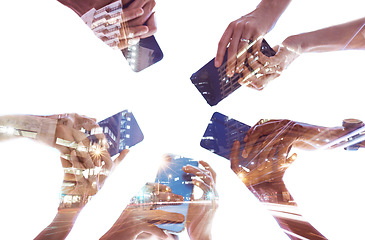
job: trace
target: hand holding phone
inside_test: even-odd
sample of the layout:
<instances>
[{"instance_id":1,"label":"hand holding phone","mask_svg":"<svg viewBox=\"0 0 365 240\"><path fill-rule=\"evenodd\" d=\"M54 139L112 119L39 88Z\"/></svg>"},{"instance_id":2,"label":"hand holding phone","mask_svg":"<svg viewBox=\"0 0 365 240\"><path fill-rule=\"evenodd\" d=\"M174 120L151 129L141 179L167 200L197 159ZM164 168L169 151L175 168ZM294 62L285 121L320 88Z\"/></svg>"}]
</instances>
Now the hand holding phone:
<instances>
[{"instance_id":1,"label":"hand holding phone","mask_svg":"<svg viewBox=\"0 0 365 240\"><path fill-rule=\"evenodd\" d=\"M163 54L153 34L157 31L153 9L156 3L152 0L146 1L133 0L135 1L123 1L119 0L97 9L91 9L81 17L84 21L92 30L96 36L109 46L115 49L120 49L133 71L138 72L154 64L163 58Z\"/></svg>"},{"instance_id":2,"label":"hand holding phone","mask_svg":"<svg viewBox=\"0 0 365 240\"><path fill-rule=\"evenodd\" d=\"M185 216L186 218L191 198L194 185L192 181L192 174L184 172L183 167L188 165L198 167L198 162L192 159L178 156L170 155L166 155L162 164L157 174L155 182L161 184L165 185L170 188L172 193L182 196L184 200L175 204L167 204L169 205L160 204L156 205L156 208L165 211L179 213ZM182 223L175 223L157 224L158 227L165 230L176 233L180 232L184 229L185 225L185 221Z\"/></svg>"},{"instance_id":3,"label":"hand holding phone","mask_svg":"<svg viewBox=\"0 0 365 240\"><path fill-rule=\"evenodd\" d=\"M240 73L235 73L232 77L228 77L226 73L227 61L227 50L226 52L223 61L222 65L218 68L215 67L214 62L214 58L195 73L190 78L192 82L205 99L210 106L216 105L225 98L229 96L233 92L238 89L241 85L240 81L242 82L248 75L249 79L251 72L253 77L256 74L255 69L251 66L257 62L256 56L251 59L246 59L245 63ZM275 52L263 38L261 49L261 53L268 57L274 56Z\"/></svg>"},{"instance_id":4,"label":"hand holding phone","mask_svg":"<svg viewBox=\"0 0 365 240\"><path fill-rule=\"evenodd\" d=\"M190 203L187 216L186 226L190 239L210 239L211 228L216 211L218 207L218 194L215 187L216 183L216 174L212 167L208 163L204 161L199 161L201 167L197 167L189 166L184 167L184 171L188 173L193 174L198 177L193 179L193 183L195 187L192 196L192 203ZM201 191L196 191L199 189Z\"/></svg>"},{"instance_id":5,"label":"hand holding phone","mask_svg":"<svg viewBox=\"0 0 365 240\"><path fill-rule=\"evenodd\" d=\"M210 121L200 143L201 147L206 149L227 159L230 159L231 150L235 142L237 141L241 144L238 150L240 153L243 151L245 144L244 140L248 131L252 128L251 127L232 118L230 118L216 111L212 116ZM245 159L239 153L237 161L239 166L248 167L246 166L250 163Z\"/></svg>"}]
</instances>

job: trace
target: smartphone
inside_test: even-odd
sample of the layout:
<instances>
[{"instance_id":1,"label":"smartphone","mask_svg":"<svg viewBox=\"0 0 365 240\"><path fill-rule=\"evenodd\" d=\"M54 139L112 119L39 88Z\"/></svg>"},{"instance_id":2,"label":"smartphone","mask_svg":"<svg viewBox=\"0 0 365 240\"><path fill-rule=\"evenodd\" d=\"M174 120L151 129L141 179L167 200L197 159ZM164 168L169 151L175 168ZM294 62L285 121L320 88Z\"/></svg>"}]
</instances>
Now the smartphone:
<instances>
[{"instance_id":1,"label":"smartphone","mask_svg":"<svg viewBox=\"0 0 365 240\"><path fill-rule=\"evenodd\" d=\"M216 111L212 116L210 121L202 138L200 143L201 147L202 147L229 160L230 158L231 150L235 141L240 141L240 152L242 152L244 148L245 144L244 139L247 133L251 127L234 119L228 117ZM239 165L242 167L247 167L248 163L239 153Z\"/></svg>"},{"instance_id":2,"label":"smartphone","mask_svg":"<svg viewBox=\"0 0 365 240\"><path fill-rule=\"evenodd\" d=\"M195 86L210 106L216 105L225 98L241 86L238 82L239 79L243 77L242 74L235 73L232 77L226 77L227 54L227 50L226 52L221 67L217 68L214 65L214 59L213 59L192 75L190 79ZM261 47L261 52L269 57L274 56L276 53L270 46L264 38ZM246 67L250 68L251 67L246 64Z\"/></svg>"},{"instance_id":3,"label":"smartphone","mask_svg":"<svg viewBox=\"0 0 365 240\"><path fill-rule=\"evenodd\" d=\"M138 43L127 48L121 50L124 56L128 62L132 70L136 72L139 72L156 63L163 59L163 53L154 36L147 37L149 38L140 39Z\"/></svg>"},{"instance_id":4,"label":"smartphone","mask_svg":"<svg viewBox=\"0 0 365 240\"><path fill-rule=\"evenodd\" d=\"M116 1L112 3L99 9L95 12L91 27L95 34L101 39L108 45L112 47L116 47L118 43L115 38L118 31L120 31L120 27L115 19L119 19L120 15L123 11L123 9L127 8L133 1L123 5L122 1ZM138 72L156 63L162 59L163 55L162 51L157 42L154 36L151 36L147 38L140 39L138 43L121 50L124 56L128 62L130 66L133 71ZM128 28L125 23L122 23L122 28Z\"/></svg>"},{"instance_id":5,"label":"smartphone","mask_svg":"<svg viewBox=\"0 0 365 240\"><path fill-rule=\"evenodd\" d=\"M198 167L198 162L190 158L183 157L170 155L169 157L165 158L164 162L159 169L156 177L155 182L161 184L165 185L171 188L171 192L184 197L184 202L177 204L167 204L157 205L156 208L165 211L179 213L185 216L185 221L181 223L171 223L155 224L161 229L166 230L173 233L178 233L184 230L189 204L194 186L191 178L193 175L183 172L182 168L188 164L193 166Z\"/></svg>"},{"instance_id":6,"label":"smartphone","mask_svg":"<svg viewBox=\"0 0 365 240\"><path fill-rule=\"evenodd\" d=\"M103 120L98 123L99 127L98 129L94 129L90 132L88 137L92 144L99 143L99 139L94 134L103 133L108 144L108 151L111 157L119 153L123 150L131 147L142 141L145 138L132 112L128 110L125 110L118 113Z\"/></svg>"}]
</instances>

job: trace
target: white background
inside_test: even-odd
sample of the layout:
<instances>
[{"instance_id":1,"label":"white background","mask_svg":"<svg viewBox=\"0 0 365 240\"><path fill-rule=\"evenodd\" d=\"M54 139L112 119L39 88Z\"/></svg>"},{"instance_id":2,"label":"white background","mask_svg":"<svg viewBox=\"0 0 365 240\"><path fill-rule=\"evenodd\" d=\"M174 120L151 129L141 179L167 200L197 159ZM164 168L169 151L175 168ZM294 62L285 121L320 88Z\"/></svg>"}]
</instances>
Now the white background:
<instances>
[{"instance_id":1,"label":"white background","mask_svg":"<svg viewBox=\"0 0 365 240\"><path fill-rule=\"evenodd\" d=\"M132 110L145 136L145 140L133 148L118 170L108 181L104 188L84 210L70 235L70 239L97 239L108 229L119 215L132 195L147 181L153 181L162 154L169 152L208 161L218 173L217 183L220 196L220 203L213 229L214 239L285 239L277 224L231 171L228 162L200 148L199 143L212 114L217 111L250 125L255 124L260 118L284 118L324 126L339 126L344 118L365 119L365 114L362 109L364 76L363 71L364 51L349 51L315 54L306 54L297 59L283 74L262 92L241 88L215 107L209 107L189 79L192 74L215 56L218 42L227 25L232 21L254 9L258 1L177 1L158 0L156 8L158 31L155 36L164 53L164 60L138 74L132 72L120 52L111 50L93 35L75 13L55 1L37 0L31 1L21 0L2 3L0 53L1 62L0 114L38 114L43 115L70 112L77 112L100 120L127 108ZM365 211L363 185L364 151L349 153L339 149L331 152L299 153L299 158L287 172L285 178L287 185L305 215L318 230L331 239L358 239L365 238L362 225ZM57 208L58 192L62 179L62 171L57 151L24 139L0 144L2 171L1 177L2 189L0 206L2 223L0 239L32 239L52 220ZM290 35L324 27L363 17L364 2L359 0L341 1L293 1L273 30L265 37L272 46L278 44Z\"/></svg>"}]
</instances>

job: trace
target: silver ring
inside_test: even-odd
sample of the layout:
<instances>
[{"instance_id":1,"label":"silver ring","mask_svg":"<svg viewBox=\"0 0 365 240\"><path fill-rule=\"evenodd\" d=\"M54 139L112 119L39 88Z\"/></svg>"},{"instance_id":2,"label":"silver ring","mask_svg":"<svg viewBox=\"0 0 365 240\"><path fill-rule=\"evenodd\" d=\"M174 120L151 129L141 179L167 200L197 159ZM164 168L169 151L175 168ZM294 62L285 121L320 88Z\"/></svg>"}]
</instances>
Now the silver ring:
<instances>
[{"instance_id":1,"label":"silver ring","mask_svg":"<svg viewBox=\"0 0 365 240\"><path fill-rule=\"evenodd\" d=\"M245 42L250 43L250 40L242 38L240 40L241 42Z\"/></svg>"}]
</instances>

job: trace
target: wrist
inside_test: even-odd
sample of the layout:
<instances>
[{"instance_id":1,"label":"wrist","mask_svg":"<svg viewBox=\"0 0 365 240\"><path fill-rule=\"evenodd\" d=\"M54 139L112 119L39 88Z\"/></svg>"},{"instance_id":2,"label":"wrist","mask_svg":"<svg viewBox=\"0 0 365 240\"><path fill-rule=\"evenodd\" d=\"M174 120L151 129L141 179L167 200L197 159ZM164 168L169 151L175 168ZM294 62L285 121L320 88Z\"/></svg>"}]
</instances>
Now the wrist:
<instances>
[{"instance_id":1,"label":"wrist","mask_svg":"<svg viewBox=\"0 0 365 240\"><path fill-rule=\"evenodd\" d=\"M307 48L304 43L303 40L300 35L293 35L288 37L282 42L282 44L283 46L290 51L299 55L305 52L306 52L306 48Z\"/></svg>"},{"instance_id":2,"label":"wrist","mask_svg":"<svg viewBox=\"0 0 365 240\"><path fill-rule=\"evenodd\" d=\"M260 3L253 12L257 12L262 13L258 16L264 16L265 21L267 21L268 25L269 25L266 33L270 31L275 25L276 23L291 1L292 0L264 0L260 2Z\"/></svg>"}]
</instances>

